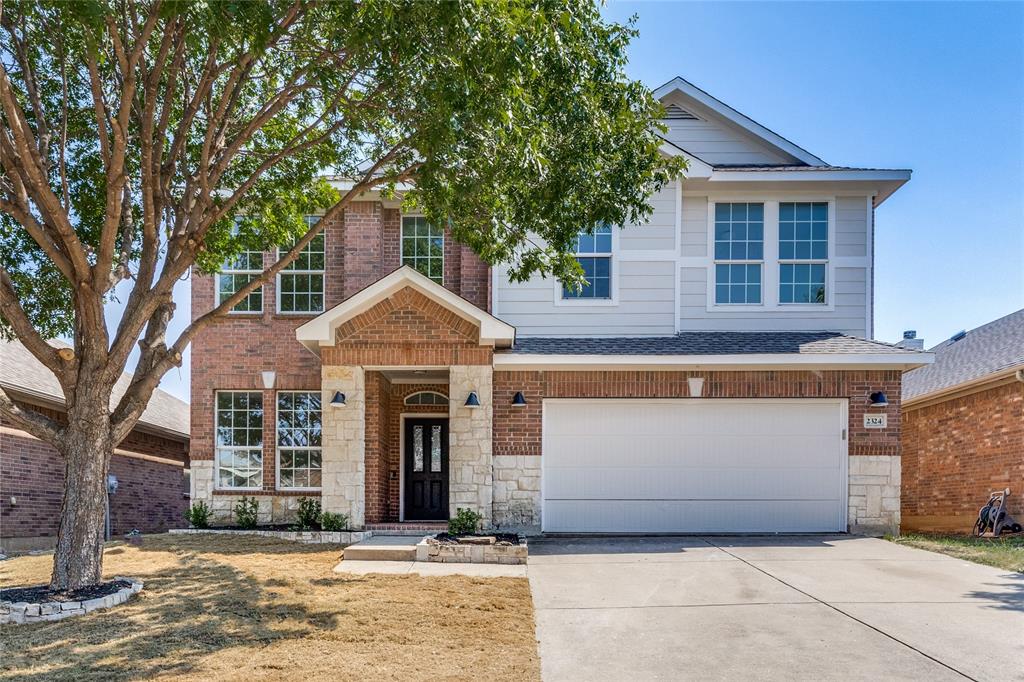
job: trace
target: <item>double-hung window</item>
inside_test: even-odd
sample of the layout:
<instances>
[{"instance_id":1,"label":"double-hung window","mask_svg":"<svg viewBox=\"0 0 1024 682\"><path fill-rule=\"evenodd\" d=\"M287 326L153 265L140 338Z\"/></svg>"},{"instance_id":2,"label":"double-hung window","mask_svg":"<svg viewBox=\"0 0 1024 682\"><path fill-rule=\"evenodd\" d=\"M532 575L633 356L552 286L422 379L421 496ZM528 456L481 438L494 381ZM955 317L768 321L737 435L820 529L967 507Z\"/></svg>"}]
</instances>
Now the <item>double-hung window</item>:
<instances>
[{"instance_id":1,"label":"double-hung window","mask_svg":"<svg viewBox=\"0 0 1024 682\"><path fill-rule=\"evenodd\" d=\"M827 304L826 279L828 260L828 202L789 202L779 204L779 304Z\"/></svg>"},{"instance_id":2,"label":"double-hung window","mask_svg":"<svg viewBox=\"0 0 1024 682\"><path fill-rule=\"evenodd\" d=\"M322 448L321 392L304 392L289 391L277 393L277 426L278 488L283 488L313 489L321 487Z\"/></svg>"},{"instance_id":3,"label":"double-hung window","mask_svg":"<svg viewBox=\"0 0 1024 682\"><path fill-rule=\"evenodd\" d=\"M612 267L612 228L608 225L599 225L591 232L581 232L577 237L574 253L583 271L587 283L579 290L563 285L562 290L562 299L612 299L611 271Z\"/></svg>"},{"instance_id":4,"label":"double-hung window","mask_svg":"<svg viewBox=\"0 0 1024 682\"><path fill-rule=\"evenodd\" d=\"M764 259L764 205L760 203L716 203L714 217L714 300L716 305L741 304L762 304L762 282Z\"/></svg>"},{"instance_id":5,"label":"double-hung window","mask_svg":"<svg viewBox=\"0 0 1024 682\"><path fill-rule=\"evenodd\" d=\"M401 261L403 265L409 265L422 274L439 284L443 284L444 256L444 232L442 228L430 224L426 218L418 216L405 216L402 220Z\"/></svg>"},{"instance_id":6,"label":"double-hung window","mask_svg":"<svg viewBox=\"0 0 1024 682\"><path fill-rule=\"evenodd\" d=\"M223 489L257 490L263 487L263 414L262 393L246 391L221 391L216 394L215 422L217 487Z\"/></svg>"},{"instance_id":7,"label":"double-hung window","mask_svg":"<svg viewBox=\"0 0 1024 682\"><path fill-rule=\"evenodd\" d=\"M235 257L225 262L223 267L216 277L216 305L229 298L253 279L260 275L263 270L263 255L261 251L245 250ZM231 313L261 313L263 304L262 287L259 287L242 299L231 309Z\"/></svg>"},{"instance_id":8,"label":"double-hung window","mask_svg":"<svg viewBox=\"0 0 1024 682\"><path fill-rule=\"evenodd\" d=\"M325 255L325 236L322 232L317 234L295 259L278 274L278 311L284 313L318 313L324 311ZM318 222L319 217L311 216L305 219L310 229ZM279 249L279 256L286 252L288 248Z\"/></svg>"}]
</instances>

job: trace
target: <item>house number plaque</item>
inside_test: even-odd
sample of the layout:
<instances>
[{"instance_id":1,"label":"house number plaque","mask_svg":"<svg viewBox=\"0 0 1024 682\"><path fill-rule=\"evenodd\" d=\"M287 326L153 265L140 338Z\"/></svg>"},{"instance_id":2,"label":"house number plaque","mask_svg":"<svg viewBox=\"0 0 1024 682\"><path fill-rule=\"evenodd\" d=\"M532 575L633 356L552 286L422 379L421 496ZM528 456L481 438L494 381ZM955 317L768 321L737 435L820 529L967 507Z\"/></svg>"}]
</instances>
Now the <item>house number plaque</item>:
<instances>
[{"instance_id":1,"label":"house number plaque","mask_svg":"<svg viewBox=\"0 0 1024 682\"><path fill-rule=\"evenodd\" d=\"M887 415L883 413L883 414L864 414L863 424L864 428L871 429L883 429L887 427Z\"/></svg>"}]
</instances>

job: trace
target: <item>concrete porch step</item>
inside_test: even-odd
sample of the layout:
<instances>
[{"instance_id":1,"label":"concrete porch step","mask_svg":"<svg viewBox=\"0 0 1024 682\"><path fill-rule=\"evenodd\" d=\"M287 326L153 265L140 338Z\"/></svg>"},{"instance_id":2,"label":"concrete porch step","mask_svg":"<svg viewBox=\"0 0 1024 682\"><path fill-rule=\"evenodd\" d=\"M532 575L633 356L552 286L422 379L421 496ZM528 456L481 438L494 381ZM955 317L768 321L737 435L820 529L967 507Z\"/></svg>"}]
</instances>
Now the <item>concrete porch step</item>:
<instances>
[{"instance_id":1,"label":"concrete porch step","mask_svg":"<svg viewBox=\"0 0 1024 682\"><path fill-rule=\"evenodd\" d=\"M446 522L403 522L401 523L388 523L366 524L365 528L373 533L373 537L421 537L447 531L448 527Z\"/></svg>"},{"instance_id":2,"label":"concrete porch step","mask_svg":"<svg viewBox=\"0 0 1024 682\"><path fill-rule=\"evenodd\" d=\"M416 545L423 533L416 538L401 536L379 536L375 533L373 537L350 546L344 549L344 561L414 561L416 554Z\"/></svg>"}]
</instances>

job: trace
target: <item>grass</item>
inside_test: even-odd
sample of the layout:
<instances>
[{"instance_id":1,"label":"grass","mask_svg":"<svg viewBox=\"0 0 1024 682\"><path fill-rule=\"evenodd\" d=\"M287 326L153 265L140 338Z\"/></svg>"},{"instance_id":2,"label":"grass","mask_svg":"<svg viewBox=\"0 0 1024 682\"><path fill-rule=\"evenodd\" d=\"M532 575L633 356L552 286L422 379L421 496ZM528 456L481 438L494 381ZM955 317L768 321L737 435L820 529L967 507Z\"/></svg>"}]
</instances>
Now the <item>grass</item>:
<instances>
[{"instance_id":1,"label":"grass","mask_svg":"<svg viewBox=\"0 0 1024 682\"><path fill-rule=\"evenodd\" d=\"M966 560L1017 572L1024 573L1024 536L1011 536L996 538L979 538L961 535L929 535L910 534L891 539L896 543L940 553Z\"/></svg>"},{"instance_id":2,"label":"grass","mask_svg":"<svg viewBox=\"0 0 1024 682\"><path fill-rule=\"evenodd\" d=\"M143 537L141 544L111 543L105 552L105 576L136 576L146 581L143 592L123 606L57 622L0 628L0 679L37 680L113 680L152 678L239 680L280 679L388 680L393 679L540 679L530 592L526 579L368 575L355 576L332 573L341 552L337 546L305 545L251 536L160 535ZM0 563L0 587L23 586L47 582L52 558L46 555L18 557Z\"/></svg>"}]
</instances>

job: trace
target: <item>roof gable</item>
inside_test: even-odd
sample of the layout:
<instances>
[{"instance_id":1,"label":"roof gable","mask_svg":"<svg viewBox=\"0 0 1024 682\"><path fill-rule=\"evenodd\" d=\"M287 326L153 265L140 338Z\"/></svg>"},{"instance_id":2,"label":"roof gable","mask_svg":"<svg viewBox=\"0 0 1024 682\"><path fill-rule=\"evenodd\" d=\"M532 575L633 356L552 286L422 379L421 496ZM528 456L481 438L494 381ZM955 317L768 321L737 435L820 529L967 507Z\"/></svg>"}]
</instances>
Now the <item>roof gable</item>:
<instances>
[{"instance_id":1,"label":"roof gable","mask_svg":"<svg viewBox=\"0 0 1024 682\"><path fill-rule=\"evenodd\" d=\"M461 319L470 322L479 330L478 344L499 347L511 346L515 337L515 328L502 321L433 281L409 266L405 265L358 292L338 305L297 328L295 338L316 354L321 347L334 345L339 328L405 289L411 289Z\"/></svg>"},{"instance_id":2,"label":"roof gable","mask_svg":"<svg viewBox=\"0 0 1024 682\"><path fill-rule=\"evenodd\" d=\"M653 91L654 96L670 107L674 107L689 113L694 118L665 120L670 129L669 139L713 164L726 163L731 155L733 163L775 163L781 165L804 164L818 166L827 166L826 162L734 109L680 77L676 77ZM720 159L712 158L711 142L716 142ZM717 132L724 136L722 140L702 139L712 137ZM694 146L707 145L706 151Z\"/></svg>"}]
</instances>

